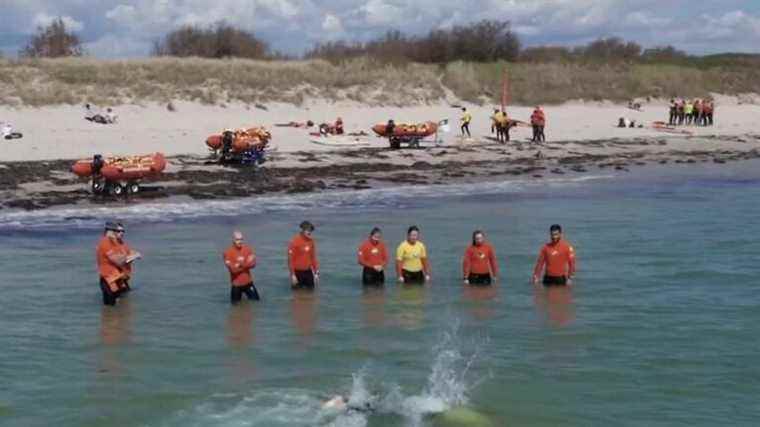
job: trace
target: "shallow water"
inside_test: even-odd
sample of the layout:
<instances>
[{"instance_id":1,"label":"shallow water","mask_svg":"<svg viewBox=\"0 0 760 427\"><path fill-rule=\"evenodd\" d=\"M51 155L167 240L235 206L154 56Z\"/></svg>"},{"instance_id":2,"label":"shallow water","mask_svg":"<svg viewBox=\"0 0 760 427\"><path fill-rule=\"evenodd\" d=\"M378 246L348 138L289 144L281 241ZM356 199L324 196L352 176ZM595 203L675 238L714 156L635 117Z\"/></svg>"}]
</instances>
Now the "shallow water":
<instances>
[{"instance_id":1,"label":"shallow water","mask_svg":"<svg viewBox=\"0 0 760 427\"><path fill-rule=\"evenodd\" d=\"M760 208L760 163L748 162L731 165L639 169L639 179L627 175L555 179L548 184L510 183L358 192L220 202L126 206L114 211L127 222L129 243L146 255L137 268L133 293L114 309L100 307L93 253L104 210L76 209L0 214L0 379L0 424L32 426L184 426L381 426L446 425L448 409L465 406L468 425L486 420L492 425L543 426L566 425L756 425L760 411L757 281L760 246L755 236ZM405 287L390 283L381 290L362 290L355 264L355 247L372 226L381 225L391 248L396 246L410 223L420 224L432 260L434 280L428 287ZM575 288L547 293L528 284L531 268L550 223L561 222L579 254L579 274ZM286 243L303 217L316 222L323 276L320 289L315 294L292 294L284 271ZM234 227L242 228L259 253L256 281L264 301L229 308L227 278L220 256ZM496 288L462 288L459 260L474 227L486 229L506 273ZM321 402L339 393L351 396L352 405L370 402L375 412L338 413L321 409Z\"/></svg>"}]
</instances>

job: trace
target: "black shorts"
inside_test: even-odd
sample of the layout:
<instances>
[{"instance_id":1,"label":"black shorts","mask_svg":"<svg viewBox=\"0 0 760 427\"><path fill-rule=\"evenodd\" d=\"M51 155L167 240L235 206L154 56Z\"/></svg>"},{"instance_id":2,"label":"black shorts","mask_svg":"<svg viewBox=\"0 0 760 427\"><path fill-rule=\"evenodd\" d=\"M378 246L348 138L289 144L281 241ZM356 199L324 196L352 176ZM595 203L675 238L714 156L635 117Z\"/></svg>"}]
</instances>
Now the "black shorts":
<instances>
[{"instance_id":1,"label":"black shorts","mask_svg":"<svg viewBox=\"0 0 760 427\"><path fill-rule=\"evenodd\" d=\"M230 295L231 303L235 304L241 301L243 293L245 294L249 300L260 300L260 297L256 288L252 282L244 286L238 286L232 285Z\"/></svg>"},{"instance_id":2,"label":"black shorts","mask_svg":"<svg viewBox=\"0 0 760 427\"><path fill-rule=\"evenodd\" d=\"M364 267L362 273L362 283L365 285L383 285L385 281L384 271L379 272L372 268Z\"/></svg>"},{"instance_id":3,"label":"black shorts","mask_svg":"<svg viewBox=\"0 0 760 427\"><path fill-rule=\"evenodd\" d=\"M425 275L423 271L411 272L406 270L402 270L402 275L405 284L425 284Z\"/></svg>"},{"instance_id":4,"label":"black shorts","mask_svg":"<svg viewBox=\"0 0 760 427\"><path fill-rule=\"evenodd\" d=\"M470 273L467 279L470 285L492 285L492 278L490 274L478 274Z\"/></svg>"},{"instance_id":5,"label":"black shorts","mask_svg":"<svg viewBox=\"0 0 760 427\"><path fill-rule=\"evenodd\" d=\"M548 287L551 286L566 286L567 284L567 277L565 276L551 276L545 275L543 279L543 284Z\"/></svg>"},{"instance_id":6,"label":"black shorts","mask_svg":"<svg viewBox=\"0 0 760 427\"><path fill-rule=\"evenodd\" d=\"M292 287L297 288L315 289L315 278L314 274L312 270L306 270L304 271L295 271L295 275L297 280L297 284Z\"/></svg>"}]
</instances>

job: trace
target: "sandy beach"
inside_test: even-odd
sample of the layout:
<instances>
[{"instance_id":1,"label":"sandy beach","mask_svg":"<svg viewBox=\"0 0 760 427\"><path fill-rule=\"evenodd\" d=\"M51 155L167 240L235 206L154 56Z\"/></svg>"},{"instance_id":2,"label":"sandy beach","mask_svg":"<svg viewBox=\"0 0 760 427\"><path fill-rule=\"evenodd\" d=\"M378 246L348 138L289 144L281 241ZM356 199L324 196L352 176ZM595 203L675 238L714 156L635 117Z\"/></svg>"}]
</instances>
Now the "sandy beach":
<instances>
[{"instance_id":1,"label":"sandy beach","mask_svg":"<svg viewBox=\"0 0 760 427\"><path fill-rule=\"evenodd\" d=\"M722 162L759 157L760 133L755 130L760 105L742 105L736 98L716 96L718 103L714 127L680 127L690 134L663 133L650 126L653 121L666 120L667 106L662 102L645 103L640 111L609 103L574 103L544 107L547 115L547 143L539 145L530 142L531 128L521 126L512 130L512 141L505 145L496 143L491 133L489 116L494 106L463 105L473 114L472 138L464 141L459 135L460 109L446 103L406 108L369 107L357 104L317 102L303 107L290 104L206 106L187 102L176 102L176 112L168 111L165 105L127 105L116 107L119 122L108 126L84 121L82 108L70 106L14 109L0 106L0 120L10 122L25 138L0 142L4 149L0 151L0 208L40 209L50 206L92 202L87 182L67 172L72 160L99 154L131 155L160 151L169 156L169 166L162 176L145 187L139 198L170 197L180 195L201 199L250 196L267 193L296 193L348 188L361 189L390 184L440 184L471 180L501 180L522 174L538 179L550 174L583 174L591 168L610 167L623 170L648 163L678 163ZM207 136L228 127L244 127L263 124L274 134L268 162L254 173L247 173L251 168L222 167L213 163L204 142ZM373 136L370 127L391 117L400 122L450 119L451 132L441 133L438 145L431 141L420 150L390 150L386 140ZM342 116L348 132L368 131L364 147L332 147L310 143L309 130L274 125L294 121L328 122ZM507 109L513 119L527 120L533 107L517 106ZM644 124L643 128L616 128L620 116Z\"/></svg>"}]
</instances>

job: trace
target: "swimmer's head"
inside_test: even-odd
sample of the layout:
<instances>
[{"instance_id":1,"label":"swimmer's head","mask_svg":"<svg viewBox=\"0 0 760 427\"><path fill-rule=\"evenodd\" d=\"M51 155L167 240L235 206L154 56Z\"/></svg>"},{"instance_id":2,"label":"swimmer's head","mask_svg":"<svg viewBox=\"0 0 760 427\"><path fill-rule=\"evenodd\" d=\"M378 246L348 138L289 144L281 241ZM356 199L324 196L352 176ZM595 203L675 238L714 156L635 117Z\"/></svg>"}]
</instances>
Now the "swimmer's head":
<instances>
[{"instance_id":1,"label":"swimmer's head","mask_svg":"<svg viewBox=\"0 0 760 427\"><path fill-rule=\"evenodd\" d=\"M557 242L561 239L562 235L562 229L560 225L558 224L552 224L550 228L550 232L551 240L556 243Z\"/></svg>"},{"instance_id":2,"label":"swimmer's head","mask_svg":"<svg viewBox=\"0 0 760 427\"><path fill-rule=\"evenodd\" d=\"M238 248L242 247L244 238L244 236L242 232L238 230L235 230L232 235L233 244Z\"/></svg>"},{"instance_id":3,"label":"swimmer's head","mask_svg":"<svg viewBox=\"0 0 760 427\"><path fill-rule=\"evenodd\" d=\"M419 229L416 225L412 225L414 226L409 227L407 233L407 240L411 243L415 243L419 238Z\"/></svg>"},{"instance_id":4,"label":"swimmer's head","mask_svg":"<svg viewBox=\"0 0 760 427\"><path fill-rule=\"evenodd\" d=\"M370 235L370 239L375 242L379 242L380 241L382 237L382 233L380 228L378 227L374 227L371 231Z\"/></svg>"},{"instance_id":5,"label":"swimmer's head","mask_svg":"<svg viewBox=\"0 0 760 427\"><path fill-rule=\"evenodd\" d=\"M482 244L485 240L485 236L482 230L476 230L473 232L472 239L472 244L474 245L478 245Z\"/></svg>"}]
</instances>

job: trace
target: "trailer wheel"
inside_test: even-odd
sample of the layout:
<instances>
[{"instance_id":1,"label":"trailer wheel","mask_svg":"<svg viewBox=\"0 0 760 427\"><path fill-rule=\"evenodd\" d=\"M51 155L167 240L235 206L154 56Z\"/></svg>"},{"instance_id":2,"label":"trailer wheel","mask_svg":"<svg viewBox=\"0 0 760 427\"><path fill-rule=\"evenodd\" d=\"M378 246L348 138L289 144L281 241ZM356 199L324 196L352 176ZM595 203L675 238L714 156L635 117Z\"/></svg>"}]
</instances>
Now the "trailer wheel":
<instances>
[{"instance_id":1,"label":"trailer wheel","mask_svg":"<svg viewBox=\"0 0 760 427\"><path fill-rule=\"evenodd\" d=\"M102 194L105 189L105 184L102 180L94 179L93 180L91 186L92 192L95 194Z\"/></svg>"},{"instance_id":2,"label":"trailer wheel","mask_svg":"<svg viewBox=\"0 0 760 427\"><path fill-rule=\"evenodd\" d=\"M124 194L126 189L126 188L119 183L112 183L109 189L110 194L116 196L120 196Z\"/></svg>"},{"instance_id":3,"label":"trailer wheel","mask_svg":"<svg viewBox=\"0 0 760 427\"><path fill-rule=\"evenodd\" d=\"M133 182L129 184L127 188L129 194L135 194L139 192L141 188L138 182Z\"/></svg>"},{"instance_id":4,"label":"trailer wheel","mask_svg":"<svg viewBox=\"0 0 760 427\"><path fill-rule=\"evenodd\" d=\"M399 139L397 138L390 138L390 148L395 150L401 148L401 144Z\"/></svg>"}]
</instances>

